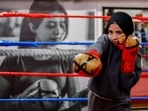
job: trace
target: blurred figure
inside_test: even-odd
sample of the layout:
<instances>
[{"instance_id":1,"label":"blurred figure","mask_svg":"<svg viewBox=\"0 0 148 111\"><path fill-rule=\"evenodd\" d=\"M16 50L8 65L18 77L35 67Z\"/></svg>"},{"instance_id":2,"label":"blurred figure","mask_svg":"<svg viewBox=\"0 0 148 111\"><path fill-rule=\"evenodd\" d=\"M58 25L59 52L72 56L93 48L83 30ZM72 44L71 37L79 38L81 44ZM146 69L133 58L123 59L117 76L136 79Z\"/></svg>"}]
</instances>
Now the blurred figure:
<instances>
[{"instance_id":1,"label":"blurred figure","mask_svg":"<svg viewBox=\"0 0 148 111\"><path fill-rule=\"evenodd\" d=\"M142 23L141 26L140 34L141 36L141 41L142 43L147 42L147 36L144 23ZM142 58L142 65L143 69L148 69L148 58ZM148 53L148 47L146 46L142 46L144 55L147 55Z\"/></svg>"},{"instance_id":2,"label":"blurred figure","mask_svg":"<svg viewBox=\"0 0 148 111\"><path fill-rule=\"evenodd\" d=\"M10 18L0 18L0 37L14 37L14 35L12 27L10 25L10 21L11 23Z\"/></svg>"},{"instance_id":3,"label":"blurred figure","mask_svg":"<svg viewBox=\"0 0 148 111\"><path fill-rule=\"evenodd\" d=\"M141 31L140 29L141 37L141 42L146 42L146 33L144 24L141 24Z\"/></svg>"},{"instance_id":4,"label":"blurred figure","mask_svg":"<svg viewBox=\"0 0 148 111\"><path fill-rule=\"evenodd\" d=\"M113 16L111 15L115 13L113 8L109 8L111 9L108 9L107 16Z\"/></svg>"}]
</instances>

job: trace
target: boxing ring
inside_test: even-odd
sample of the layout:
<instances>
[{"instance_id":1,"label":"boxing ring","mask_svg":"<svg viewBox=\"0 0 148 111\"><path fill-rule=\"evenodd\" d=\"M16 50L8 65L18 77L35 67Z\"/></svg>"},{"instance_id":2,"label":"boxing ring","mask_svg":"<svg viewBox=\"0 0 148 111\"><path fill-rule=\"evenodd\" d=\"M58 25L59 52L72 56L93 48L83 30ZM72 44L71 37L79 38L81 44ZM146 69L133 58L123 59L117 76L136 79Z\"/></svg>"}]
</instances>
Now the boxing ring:
<instances>
[{"instance_id":1,"label":"boxing ring","mask_svg":"<svg viewBox=\"0 0 148 111\"><path fill-rule=\"evenodd\" d=\"M8 56L12 57L19 56L33 56L54 55L72 55L76 54L81 53L84 51L82 50L57 50L39 49L0 49L0 56ZM4 13L0 13L0 17L19 17L38 18L44 18L42 17L49 18L56 17L75 18L85 18L92 19L96 18L101 19L106 19L110 17L108 16L90 16L72 15L58 15L39 13L30 13L32 14L26 13L8 12L2 12ZM37 47L40 45L88 45L88 46L92 44L94 42L20 42L4 40L0 40L0 46L6 46L4 47L15 46L26 46ZM58 101L87 101L87 98L10 98L0 98L0 102L26 102L45 101L53 101L51 102ZM61 77L59 76L76 77L82 77L82 76L76 73L55 73L47 73L29 72L8 72L0 71L0 75L13 76L50 76L54 77L56 76ZM135 108L144 108L142 107L148 108L148 92L143 95L137 95L133 93L136 92L136 87L132 92L131 98L132 102L132 107ZM141 80L148 78L148 70L143 70L143 72L141 76ZM148 20L148 17L133 17L133 19L146 20ZM148 43L140 43L140 45L145 46L147 46L148 44ZM148 56L147 54L143 54L142 57L144 58L148 58Z\"/></svg>"}]
</instances>

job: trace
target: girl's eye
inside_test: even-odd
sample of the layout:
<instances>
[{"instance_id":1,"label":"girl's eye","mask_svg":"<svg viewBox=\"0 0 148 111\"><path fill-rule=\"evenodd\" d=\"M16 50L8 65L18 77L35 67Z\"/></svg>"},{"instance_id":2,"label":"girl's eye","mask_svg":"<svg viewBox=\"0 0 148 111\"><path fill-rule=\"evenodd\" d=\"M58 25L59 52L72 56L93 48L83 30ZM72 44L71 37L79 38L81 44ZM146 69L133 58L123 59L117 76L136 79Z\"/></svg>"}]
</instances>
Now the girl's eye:
<instances>
[{"instance_id":1,"label":"girl's eye","mask_svg":"<svg viewBox=\"0 0 148 111\"><path fill-rule=\"evenodd\" d=\"M109 29L108 33L111 34L114 32L110 30Z\"/></svg>"},{"instance_id":2,"label":"girl's eye","mask_svg":"<svg viewBox=\"0 0 148 111\"><path fill-rule=\"evenodd\" d=\"M45 26L48 28L53 28L57 25L54 23L49 23Z\"/></svg>"},{"instance_id":3,"label":"girl's eye","mask_svg":"<svg viewBox=\"0 0 148 111\"><path fill-rule=\"evenodd\" d=\"M65 30L66 29L66 25L65 22L61 22L63 23L60 23L60 27Z\"/></svg>"},{"instance_id":4,"label":"girl's eye","mask_svg":"<svg viewBox=\"0 0 148 111\"><path fill-rule=\"evenodd\" d=\"M123 34L123 32L121 31L117 31L118 36L119 35Z\"/></svg>"}]
</instances>

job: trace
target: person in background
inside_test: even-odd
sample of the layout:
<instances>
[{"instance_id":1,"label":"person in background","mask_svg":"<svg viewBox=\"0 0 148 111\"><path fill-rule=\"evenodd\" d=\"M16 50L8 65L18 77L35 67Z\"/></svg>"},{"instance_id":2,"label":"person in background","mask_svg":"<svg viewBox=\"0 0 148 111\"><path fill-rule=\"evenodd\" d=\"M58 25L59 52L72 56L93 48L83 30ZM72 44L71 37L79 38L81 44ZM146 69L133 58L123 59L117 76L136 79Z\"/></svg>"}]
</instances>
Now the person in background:
<instances>
[{"instance_id":1,"label":"person in background","mask_svg":"<svg viewBox=\"0 0 148 111\"><path fill-rule=\"evenodd\" d=\"M74 97L81 97L82 92L79 93L79 88L78 79L74 77L53 77L47 76L49 77L39 76L20 76L15 77L7 76L0 76L0 87L2 88L0 92L0 97L3 98L50 98L55 97L53 98ZM71 66L74 55L61 56L59 55L55 55L53 56L26 56L8 57L5 59L0 67L0 71L21 72L25 72L58 73L74 73ZM34 41L41 42L48 41L53 42L62 41L67 38L68 30L68 18L57 17L59 18L35 18L37 19L29 18L23 18L20 33L20 41ZM43 102L37 101L39 102L19 102L1 103L2 105L0 106L2 111L59 111L81 111L81 104L78 102L64 102L58 101L54 102L50 101L41 101ZM30 8L30 13L39 13L56 14L60 14L67 15L67 13L63 6L59 4L56 0L34 0ZM38 49L43 50L41 49L60 50L54 45L39 45ZM31 49L36 47L19 46L19 48L26 48Z\"/></svg>"},{"instance_id":2,"label":"person in background","mask_svg":"<svg viewBox=\"0 0 148 111\"><path fill-rule=\"evenodd\" d=\"M144 24L141 24L141 28L140 32L141 38L141 42L146 42L146 33Z\"/></svg>"},{"instance_id":3,"label":"person in background","mask_svg":"<svg viewBox=\"0 0 148 111\"><path fill-rule=\"evenodd\" d=\"M141 28L139 32L141 33L139 35L141 36L139 37L142 43L148 42L147 41L147 36L145 28L145 24L143 23L141 24ZM142 67L143 69L147 69L148 65L148 58L144 58L143 56L142 61ZM146 55L148 53L148 49L147 46L143 45L145 46L142 45L143 51L143 55Z\"/></svg>"},{"instance_id":4,"label":"person in background","mask_svg":"<svg viewBox=\"0 0 148 111\"><path fill-rule=\"evenodd\" d=\"M133 22L131 16L124 12L115 12L110 18L105 28L105 34L101 35L94 44L93 44L83 53L76 55L74 60L73 63L73 70L78 73L85 75L90 76L90 79L88 85L89 90L88 99L88 111L130 111L131 105L130 94L131 96L131 89L139 80L142 71L141 66L141 49L137 37L133 34L134 30Z\"/></svg>"}]
</instances>

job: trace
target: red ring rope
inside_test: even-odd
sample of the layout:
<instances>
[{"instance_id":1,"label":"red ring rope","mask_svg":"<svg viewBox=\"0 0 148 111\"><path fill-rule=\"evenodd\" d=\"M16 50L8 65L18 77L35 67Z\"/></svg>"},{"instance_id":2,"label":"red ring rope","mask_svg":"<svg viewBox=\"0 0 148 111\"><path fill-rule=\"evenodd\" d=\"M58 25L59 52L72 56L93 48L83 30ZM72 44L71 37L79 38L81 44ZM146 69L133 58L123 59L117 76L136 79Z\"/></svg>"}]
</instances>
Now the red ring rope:
<instances>
[{"instance_id":1,"label":"red ring rope","mask_svg":"<svg viewBox=\"0 0 148 111\"><path fill-rule=\"evenodd\" d=\"M75 77L91 77L89 76L84 76L77 73L48 73L34 72L5 72L1 71L0 74L0 75L15 76L53 76L51 77L60 76ZM148 78L148 73L147 72L143 72L141 76L141 78Z\"/></svg>"},{"instance_id":2,"label":"red ring rope","mask_svg":"<svg viewBox=\"0 0 148 111\"><path fill-rule=\"evenodd\" d=\"M85 16L81 15L70 15L56 14L52 14L38 13L25 13L11 12L2 12L4 13L0 13L0 17L15 17L13 16L18 17L22 17L37 18L45 18L58 17L73 18L102 18L107 19L111 16L89 16L83 15ZM134 19L144 20L148 20L148 17L131 17Z\"/></svg>"},{"instance_id":3,"label":"red ring rope","mask_svg":"<svg viewBox=\"0 0 148 111\"><path fill-rule=\"evenodd\" d=\"M73 18L109 18L109 16L90 16L76 15L70 15L56 14L52 14L38 13L25 13L11 12L2 12L4 13L0 13L0 17L15 17L13 16L18 17L22 17L37 18L47 18L58 17Z\"/></svg>"},{"instance_id":4,"label":"red ring rope","mask_svg":"<svg viewBox=\"0 0 148 111\"><path fill-rule=\"evenodd\" d=\"M148 58L148 55L144 55L146 54L142 55L142 58Z\"/></svg>"},{"instance_id":5,"label":"red ring rope","mask_svg":"<svg viewBox=\"0 0 148 111\"><path fill-rule=\"evenodd\" d=\"M75 73L48 73L34 72L2 72L4 71L0 72L0 75L15 76L53 76L51 77L55 76L53 77L58 76L62 76L75 77L82 76L82 75ZM87 77L87 76L86 75L86 77Z\"/></svg>"}]
</instances>

